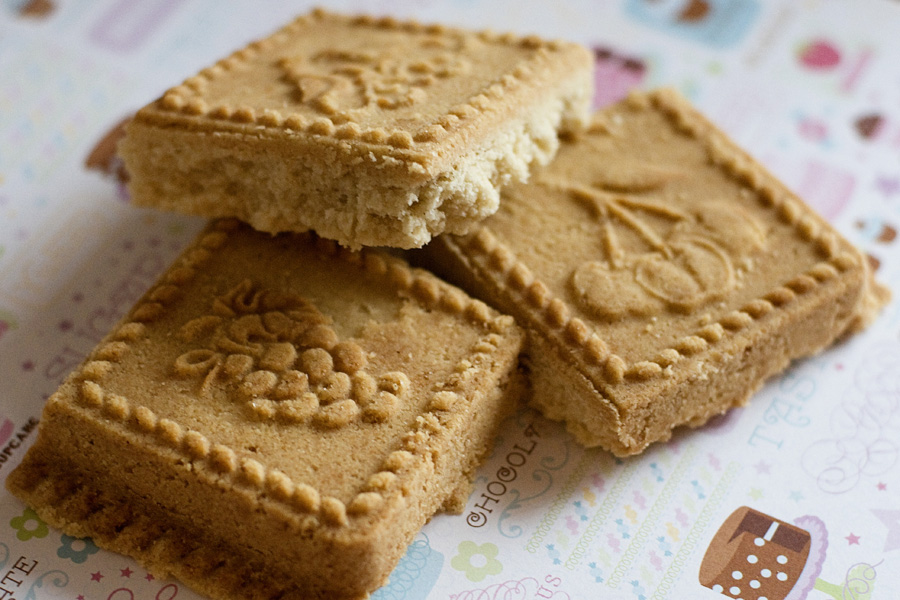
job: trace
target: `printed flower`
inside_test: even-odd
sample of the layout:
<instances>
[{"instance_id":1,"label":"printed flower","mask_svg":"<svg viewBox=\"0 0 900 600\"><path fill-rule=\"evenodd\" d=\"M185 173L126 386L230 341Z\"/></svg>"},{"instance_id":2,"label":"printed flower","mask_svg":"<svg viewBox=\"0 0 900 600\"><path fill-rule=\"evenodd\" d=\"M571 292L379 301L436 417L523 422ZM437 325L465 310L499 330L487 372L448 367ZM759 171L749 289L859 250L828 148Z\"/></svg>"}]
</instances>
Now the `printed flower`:
<instances>
[{"instance_id":1,"label":"printed flower","mask_svg":"<svg viewBox=\"0 0 900 600\"><path fill-rule=\"evenodd\" d=\"M467 578L473 582L480 582L488 575L495 575L500 573L503 567L500 561L496 559L500 549L494 544L489 542L479 545L470 541L462 541L458 547L458 553L451 561L451 566L455 569L465 573Z\"/></svg>"},{"instance_id":2,"label":"printed flower","mask_svg":"<svg viewBox=\"0 0 900 600\"><path fill-rule=\"evenodd\" d=\"M10 526L17 531L16 536L20 541L29 541L32 537L39 538L43 538L47 536L49 532L49 528L37 515L32 509L26 508L21 516L11 519Z\"/></svg>"},{"instance_id":3,"label":"printed flower","mask_svg":"<svg viewBox=\"0 0 900 600\"><path fill-rule=\"evenodd\" d=\"M63 534L61 537L61 545L57 551L57 556L64 559L69 559L78 564L85 563L89 556L98 552L99 548L94 544L90 538L77 538Z\"/></svg>"}]
</instances>

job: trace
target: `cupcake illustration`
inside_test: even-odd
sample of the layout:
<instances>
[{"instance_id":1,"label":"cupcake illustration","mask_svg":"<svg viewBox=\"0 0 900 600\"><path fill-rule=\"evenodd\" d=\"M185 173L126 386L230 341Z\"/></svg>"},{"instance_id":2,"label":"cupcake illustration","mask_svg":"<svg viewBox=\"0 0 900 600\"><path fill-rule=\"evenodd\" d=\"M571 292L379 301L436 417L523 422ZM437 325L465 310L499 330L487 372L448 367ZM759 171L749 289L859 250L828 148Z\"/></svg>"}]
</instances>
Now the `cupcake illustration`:
<instances>
[{"instance_id":1,"label":"cupcake illustration","mask_svg":"<svg viewBox=\"0 0 900 600\"><path fill-rule=\"evenodd\" d=\"M130 120L130 116L119 121L105 133L94 146L86 158L84 164L85 168L98 171L106 175L111 176L123 183L127 182L128 177L123 163L117 152L118 142L125 136L125 127Z\"/></svg>"},{"instance_id":2,"label":"cupcake illustration","mask_svg":"<svg viewBox=\"0 0 900 600\"><path fill-rule=\"evenodd\" d=\"M761 9L759 0L628 0L625 4L625 12L637 21L672 34L678 37L689 39L716 48L728 48L740 42L758 19Z\"/></svg>"},{"instance_id":3,"label":"cupcake illustration","mask_svg":"<svg viewBox=\"0 0 900 600\"><path fill-rule=\"evenodd\" d=\"M12 3L12 9L21 17L42 20L48 18L56 9L56 3L50 0L14 0Z\"/></svg>"},{"instance_id":4,"label":"cupcake illustration","mask_svg":"<svg viewBox=\"0 0 900 600\"><path fill-rule=\"evenodd\" d=\"M797 58L801 65L810 70L817 71L823 71L830 70L838 66L841 61L841 54L840 50L835 43L828 39L822 38L817 38L808 41L798 49Z\"/></svg>"},{"instance_id":5,"label":"cupcake illustration","mask_svg":"<svg viewBox=\"0 0 900 600\"><path fill-rule=\"evenodd\" d=\"M900 149L900 122L897 118L897 114L878 109L874 109L856 114L848 124L855 133L856 139L866 146L877 147L887 146L891 149Z\"/></svg>"},{"instance_id":6,"label":"cupcake illustration","mask_svg":"<svg viewBox=\"0 0 900 600\"><path fill-rule=\"evenodd\" d=\"M16 320L12 314L0 308L0 338L2 338L4 334L12 329L16 329Z\"/></svg>"},{"instance_id":7,"label":"cupcake illustration","mask_svg":"<svg viewBox=\"0 0 900 600\"><path fill-rule=\"evenodd\" d=\"M641 59L619 53L613 48L602 46L594 47L595 65L594 71L595 79L595 87L594 108L600 108L612 104L624 98L632 90L641 86L647 74L647 66Z\"/></svg>"},{"instance_id":8,"label":"cupcake illustration","mask_svg":"<svg viewBox=\"0 0 900 600\"><path fill-rule=\"evenodd\" d=\"M886 121L884 116L876 112L859 115L854 121L853 125L858 135L865 140L870 140L878 138L884 132Z\"/></svg>"},{"instance_id":9,"label":"cupcake illustration","mask_svg":"<svg viewBox=\"0 0 900 600\"><path fill-rule=\"evenodd\" d=\"M0 415L0 446L4 445L7 441L11 438L14 431L14 425L12 421L4 416Z\"/></svg>"},{"instance_id":10,"label":"cupcake illustration","mask_svg":"<svg viewBox=\"0 0 900 600\"><path fill-rule=\"evenodd\" d=\"M735 510L722 524L710 542L700 567L699 578L700 584L729 598L749 600L805 600L812 590L823 592L838 600L849 597L859 600L869 600L874 589L875 567L862 563L849 568L842 585L833 584L819 578L825 559L828 545L826 525L816 516L801 516L791 524L748 507L744 506Z\"/></svg>"},{"instance_id":11,"label":"cupcake illustration","mask_svg":"<svg viewBox=\"0 0 900 600\"><path fill-rule=\"evenodd\" d=\"M813 36L799 40L793 46L793 64L800 69L792 73L811 76L810 82L824 83L832 92L847 93L854 92L867 77L875 60L876 50L863 40L855 41L851 38L835 38L823 36Z\"/></svg>"}]
</instances>

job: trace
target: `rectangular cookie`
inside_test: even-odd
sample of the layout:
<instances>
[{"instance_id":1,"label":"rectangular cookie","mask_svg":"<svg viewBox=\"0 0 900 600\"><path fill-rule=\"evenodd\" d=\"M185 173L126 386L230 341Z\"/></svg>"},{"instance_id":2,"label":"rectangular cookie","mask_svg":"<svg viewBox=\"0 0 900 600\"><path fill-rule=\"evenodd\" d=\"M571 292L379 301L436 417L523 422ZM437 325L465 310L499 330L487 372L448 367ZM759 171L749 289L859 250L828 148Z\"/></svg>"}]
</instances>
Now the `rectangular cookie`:
<instances>
[{"instance_id":1,"label":"rectangular cookie","mask_svg":"<svg viewBox=\"0 0 900 600\"><path fill-rule=\"evenodd\" d=\"M320 10L299 18L267 38L251 44L187 80L138 112L119 147L130 177L130 190L135 203L210 217L235 216L267 232L312 230L351 248L366 246L419 247L441 232L463 233L498 208L498 188L509 181L525 179L533 163L547 163L558 148L557 133L584 126L592 94L592 57L588 50L574 43L463 30L381 18L339 16Z\"/></svg>"},{"instance_id":2,"label":"rectangular cookie","mask_svg":"<svg viewBox=\"0 0 900 600\"><path fill-rule=\"evenodd\" d=\"M36 442L6 482L10 491L31 506L43 520L73 536L90 536L97 545L132 556L155 574L175 577L214 599L283 598L360 598L383 583L416 533L437 510L461 511L470 488L469 480L492 441L496 426L512 410L523 387L516 365L524 335L511 319L429 274L378 252L353 253L307 234L264 235L232 220L212 223L46 403Z\"/></svg>"},{"instance_id":3,"label":"rectangular cookie","mask_svg":"<svg viewBox=\"0 0 900 600\"><path fill-rule=\"evenodd\" d=\"M875 315L887 292L874 285L865 258L831 227L673 91L637 95L597 115L587 133L563 144L554 162L534 173L530 183L505 188L499 211L468 236L443 236L425 248L426 264L517 319L529 332L529 361L534 389L533 404L550 418L565 421L569 430L586 446L601 446L623 456L641 452L650 443L667 439L676 425L700 425L711 417L743 403L770 376L783 370L791 360L818 352L846 332L856 331Z\"/></svg>"}]
</instances>

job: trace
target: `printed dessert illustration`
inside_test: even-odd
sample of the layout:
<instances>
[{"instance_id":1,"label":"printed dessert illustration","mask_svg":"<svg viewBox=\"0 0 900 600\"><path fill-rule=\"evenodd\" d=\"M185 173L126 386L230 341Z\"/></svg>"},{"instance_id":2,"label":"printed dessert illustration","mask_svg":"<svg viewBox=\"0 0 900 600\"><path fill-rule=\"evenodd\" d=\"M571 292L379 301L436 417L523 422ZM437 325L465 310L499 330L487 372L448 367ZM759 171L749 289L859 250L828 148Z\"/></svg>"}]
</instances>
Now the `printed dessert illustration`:
<instances>
[{"instance_id":1,"label":"printed dessert illustration","mask_svg":"<svg viewBox=\"0 0 900 600\"><path fill-rule=\"evenodd\" d=\"M841 55L839 50L833 43L826 39L818 38L806 43L799 51L798 58L803 65L811 69L818 70L827 70L835 67L841 62Z\"/></svg>"},{"instance_id":2,"label":"printed dessert illustration","mask_svg":"<svg viewBox=\"0 0 900 600\"><path fill-rule=\"evenodd\" d=\"M51 0L17 0L12 4L17 11L19 16L26 18L41 20L48 18L56 11L56 3Z\"/></svg>"},{"instance_id":3,"label":"printed dessert illustration","mask_svg":"<svg viewBox=\"0 0 900 600\"><path fill-rule=\"evenodd\" d=\"M873 46L865 33L856 34L835 29L827 32L819 31L811 32L780 52L780 56L787 59L780 62L780 67L792 67L783 72L789 77L802 77L807 79L809 84L831 95L855 94L864 87L871 74L878 55L877 48Z\"/></svg>"},{"instance_id":4,"label":"printed dessert illustration","mask_svg":"<svg viewBox=\"0 0 900 600\"><path fill-rule=\"evenodd\" d=\"M828 532L822 520L814 516L801 516L791 524L746 506L742 506L733 511L721 525L709 543L699 570L699 580L702 585L727 597L751 600L805 600L813 590L827 594L835 600L855 599L868 600L873 597L877 567L864 563L857 564L848 569L842 584L832 584L820 578L828 547Z\"/></svg>"},{"instance_id":5,"label":"printed dessert illustration","mask_svg":"<svg viewBox=\"0 0 900 600\"><path fill-rule=\"evenodd\" d=\"M6 310L0 309L0 338L2 338L7 332L17 328L17 322L15 316Z\"/></svg>"},{"instance_id":6,"label":"printed dessert illustration","mask_svg":"<svg viewBox=\"0 0 900 600\"><path fill-rule=\"evenodd\" d=\"M595 64L594 68L595 90L593 108L602 108L621 100L630 92L644 83L649 69L647 64L638 57L622 53L610 47L597 45L594 49Z\"/></svg>"},{"instance_id":7,"label":"printed dessert illustration","mask_svg":"<svg viewBox=\"0 0 900 600\"><path fill-rule=\"evenodd\" d=\"M810 532L746 507L742 507L734 512L720 527L718 532L710 543L701 565L699 577L702 585L733 598L767 598L771 600L784 600L800 579L806 566L811 547Z\"/></svg>"},{"instance_id":8,"label":"printed dessert illustration","mask_svg":"<svg viewBox=\"0 0 900 600\"><path fill-rule=\"evenodd\" d=\"M876 139L882 132L885 126L885 118L880 113L875 112L862 115L856 118L853 123L857 133L860 137L866 140Z\"/></svg>"},{"instance_id":9,"label":"printed dessert illustration","mask_svg":"<svg viewBox=\"0 0 900 600\"><path fill-rule=\"evenodd\" d=\"M117 153L117 146L119 142L125 135L125 127L132 118L129 116L121 120L108 130L92 149L84 163L85 168L95 170L115 178L121 183L127 183L127 174L122 160Z\"/></svg>"},{"instance_id":10,"label":"printed dessert illustration","mask_svg":"<svg viewBox=\"0 0 900 600\"><path fill-rule=\"evenodd\" d=\"M637 21L679 37L695 41L719 49L731 47L741 42L757 22L762 11L759 0L626 0L624 4L626 13Z\"/></svg>"}]
</instances>

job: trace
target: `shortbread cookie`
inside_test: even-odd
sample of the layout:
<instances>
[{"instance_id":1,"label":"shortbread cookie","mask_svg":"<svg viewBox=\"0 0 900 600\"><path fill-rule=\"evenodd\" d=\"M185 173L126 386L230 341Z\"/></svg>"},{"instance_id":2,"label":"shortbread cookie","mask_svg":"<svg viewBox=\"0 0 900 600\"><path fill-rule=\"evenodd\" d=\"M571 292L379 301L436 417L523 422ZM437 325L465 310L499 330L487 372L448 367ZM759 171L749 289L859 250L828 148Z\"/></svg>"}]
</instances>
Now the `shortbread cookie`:
<instances>
[{"instance_id":1,"label":"shortbread cookie","mask_svg":"<svg viewBox=\"0 0 900 600\"><path fill-rule=\"evenodd\" d=\"M534 405L552 419L563 420L582 444L607 448L619 455L637 454L652 442L667 439L676 425L698 425L734 406L743 404L766 378L784 369L792 359L820 351L843 333L854 331L873 317L887 293L873 284L865 259L833 229L673 92L664 91L631 98L597 115L588 132L563 146L553 164L536 172L528 185L514 185L504 192L500 210L468 237L440 237L426 248L432 267L510 314L529 330Z\"/></svg>"},{"instance_id":2,"label":"shortbread cookie","mask_svg":"<svg viewBox=\"0 0 900 600\"><path fill-rule=\"evenodd\" d=\"M211 225L48 401L34 446L6 482L10 491L32 506L42 519L73 536L89 536L100 546L133 556L154 574L177 577L201 593L217 599L360 598L384 582L417 531L437 510L462 508L470 489L469 479L490 444L498 424L511 411L522 388L516 362L524 335L512 321L433 276L380 253L352 253L306 234L263 235L233 221Z\"/></svg>"},{"instance_id":3,"label":"shortbread cookie","mask_svg":"<svg viewBox=\"0 0 900 600\"><path fill-rule=\"evenodd\" d=\"M558 149L557 132L576 129L586 123L592 91L591 53L577 44L395 21L391 18L345 17L317 11L296 20L268 38L252 44L190 78L138 112L120 148L131 178L130 188L134 203L206 216L234 216L268 232L313 230L348 247L370 246L419 247L440 232L464 233L498 208L498 188L511 180L525 180L532 163L546 163Z\"/></svg>"}]
</instances>

